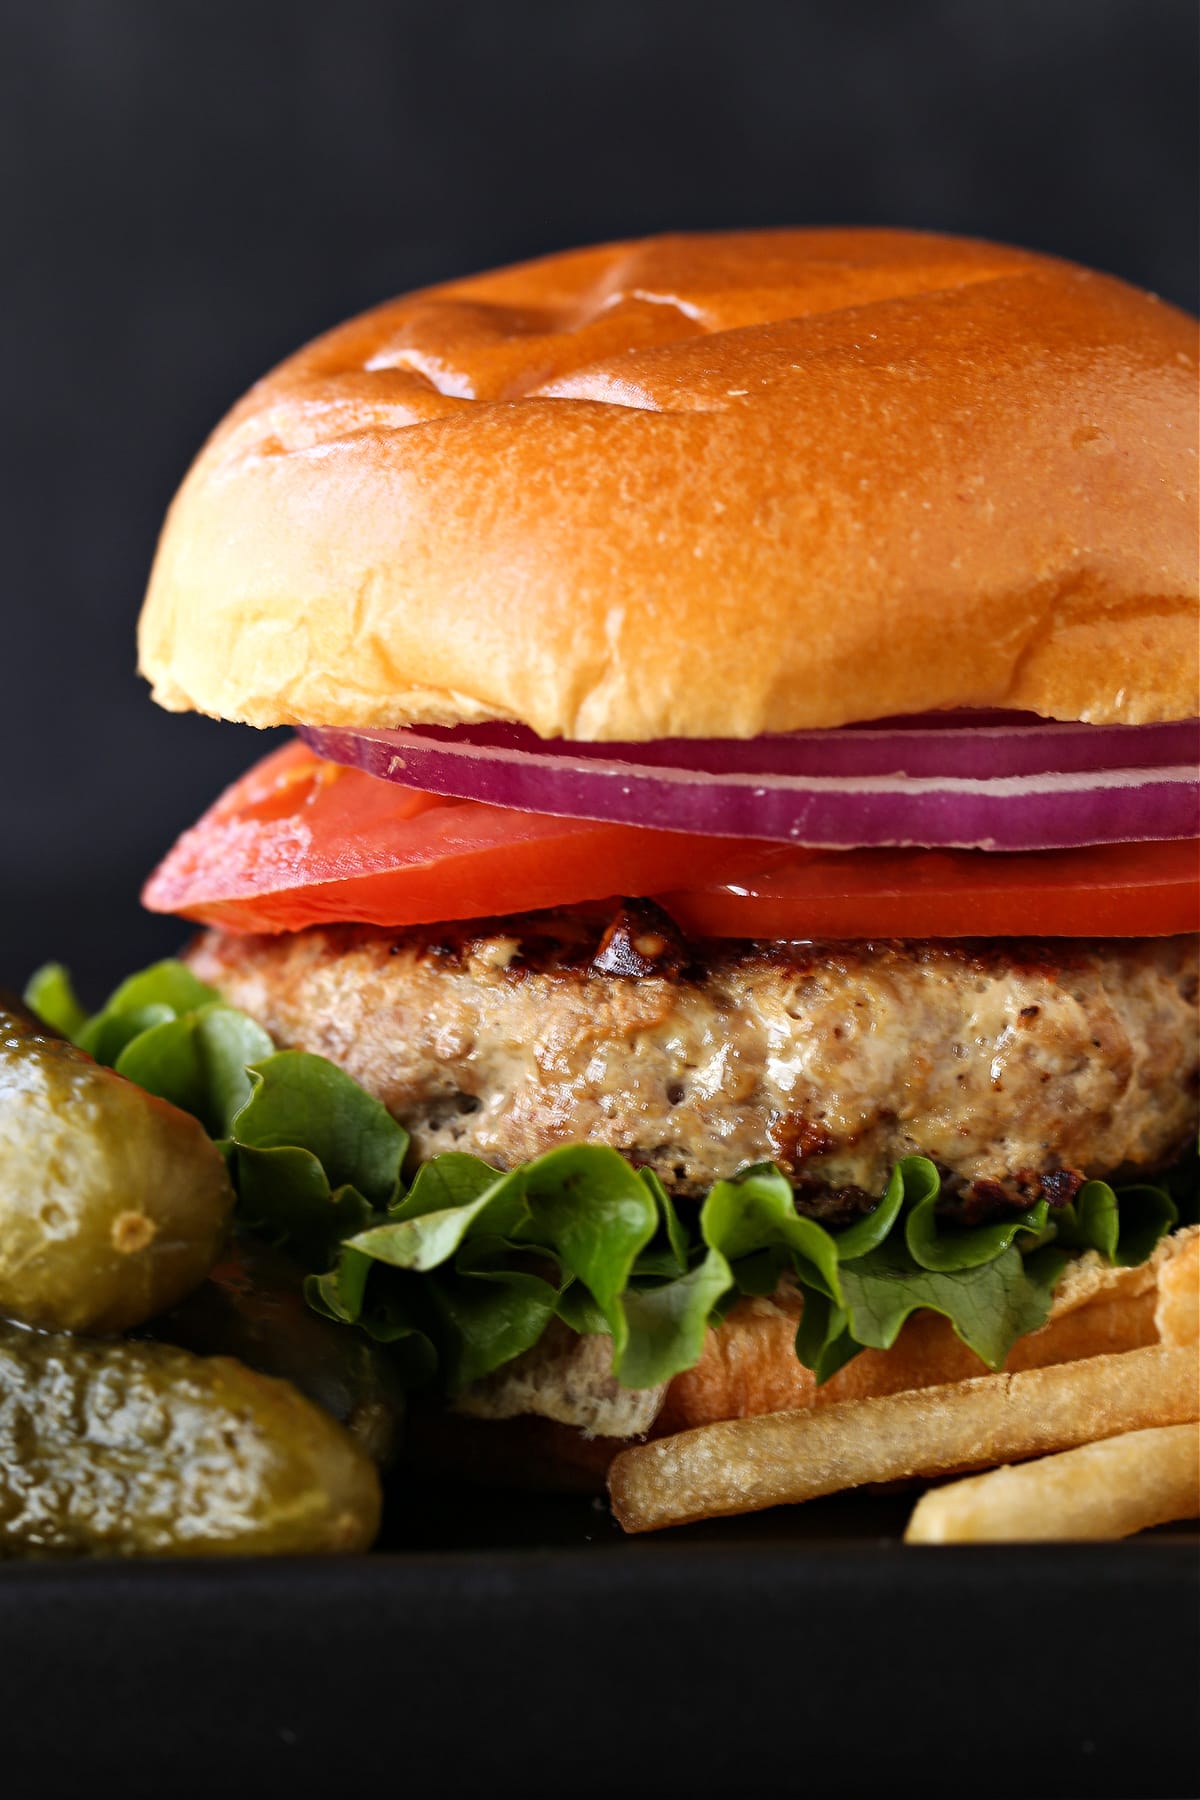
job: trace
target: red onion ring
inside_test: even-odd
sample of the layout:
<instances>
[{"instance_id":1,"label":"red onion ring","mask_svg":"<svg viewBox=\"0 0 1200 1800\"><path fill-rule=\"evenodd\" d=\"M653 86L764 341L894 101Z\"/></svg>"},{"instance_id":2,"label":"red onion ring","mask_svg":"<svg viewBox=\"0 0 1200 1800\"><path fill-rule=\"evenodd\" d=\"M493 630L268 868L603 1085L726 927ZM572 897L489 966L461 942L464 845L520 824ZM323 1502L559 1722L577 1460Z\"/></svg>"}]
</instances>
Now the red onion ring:
<instances>
[{"instance_id":1,"label":"red onion ring","mask_svg":"<svg viewBox=\"0 0 1200 1800\"><path fill-rule=\"evenodd\" d=\"M597 761L720 774L758 773L776 776L906 775L981 778L1110 769L1163 767L1195 761L1200 749L1200 720L1107 727L1036 719L1036 715L992 712L961 712L926 715L830 730L765 735L749 740L667 738L644 743L545 740L518 724L498 722L469 727L409 726L399 733L373 731L362 735L420 740L449 749L512 751L553 761Z\"/></svg>"},{"instance_id":2,"label":"red onion ring","mask_svg":"<svg viewBox=\"0 0 1200 1800\"><path fill-rule=\"evenodd\" d=\"M1031 850L1196 836L1200 820L1200 721L1110 728L1048 722L1007 724L990 718L986 724L913 724L767 736L754 740L666 740L642 745L548 742L516 725L352 731L305 727L300 734L318 754L404 785L513 808L703 834L790 842L831 849L886 845Z\"/></svg>"}]
</instances>

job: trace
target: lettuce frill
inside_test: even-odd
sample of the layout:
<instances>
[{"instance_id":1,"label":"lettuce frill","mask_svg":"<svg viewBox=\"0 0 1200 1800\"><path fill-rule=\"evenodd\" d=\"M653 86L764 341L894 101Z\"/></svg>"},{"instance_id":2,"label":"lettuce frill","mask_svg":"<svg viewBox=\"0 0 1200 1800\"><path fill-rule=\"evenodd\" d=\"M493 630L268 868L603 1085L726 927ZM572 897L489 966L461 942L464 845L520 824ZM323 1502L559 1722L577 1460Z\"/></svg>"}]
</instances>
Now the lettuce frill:
<instances>
[{"instance_id":1,"label":"lettuce frill","mask_svg":"<svg viewBox=\"0 0 1200 1800\"><path fill-rule=\"evenodd\" d=\"M90 1019L58 964L39 970L27 989L27 1002L51 1026L124 1076L195 1115L223 1149L237 1190L241 1225L287 1247L308 1271L305 1294L313 1308L392 1345L410 1382L460 1389L532 1347L555 1317L576 1331L611 1335L614 1373L626 1387L654 1386L698 1362L706 1332L741 1295L768 1295L789 1277L804 1293L796 1355L822 1382L865 1347L888 1348L914 1310L940 1312L988 1368L1000 1368L1014 1341L1046 1320L1056 1280L1070 1254L1091 1248L1118 1264L1140 1263L1179 1216L1167 1187L1086 1182L1072 1205L1050 1210L1044 1200L1001 1221L965 1228L939 1217L940 1179L934 1164L918 1156L899 1161L875 1209L837 1233L797 1213L791 1184L775 1165L761 1163L714 1185L702 1203L679 1209L651 1170L634 1170L613 1148L583 1144L556 1149L504 1173L465 1153L442 1153L406 1179L409 1136L378 1101L329 1061L310 1053L276 1049L265 1032L176 962L167 960L129 978Z\"/></svg>"}]
</instances>

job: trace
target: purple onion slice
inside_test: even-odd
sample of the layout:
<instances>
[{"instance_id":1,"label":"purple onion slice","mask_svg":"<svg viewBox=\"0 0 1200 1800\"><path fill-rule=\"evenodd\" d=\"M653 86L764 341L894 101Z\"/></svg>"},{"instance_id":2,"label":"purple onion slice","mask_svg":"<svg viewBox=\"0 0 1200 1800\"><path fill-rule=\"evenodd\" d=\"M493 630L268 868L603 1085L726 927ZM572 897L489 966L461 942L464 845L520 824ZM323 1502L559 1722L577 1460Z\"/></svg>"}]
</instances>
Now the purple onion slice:
<instances>
[{"instance_id":1,"label":"purple onion slice","mask_svg":"<svg viewBox=\"0 0 1200 1800\"><path fill-rule=\"evenodd\" d=\"M983 715L982 722L945 724L945 716L880 726L766 736L751 740L662 740L646 744L599 744L541 740L523 727L500 724L469 728L410 727L397 730L304 728L300 734L318 754L407 786L507 807L702 834L787 842L831 849L877 846L959 847L1017 851L1193 837L1200 831L1200 721L1109 728Z\"/></svg>"}]
</instances>

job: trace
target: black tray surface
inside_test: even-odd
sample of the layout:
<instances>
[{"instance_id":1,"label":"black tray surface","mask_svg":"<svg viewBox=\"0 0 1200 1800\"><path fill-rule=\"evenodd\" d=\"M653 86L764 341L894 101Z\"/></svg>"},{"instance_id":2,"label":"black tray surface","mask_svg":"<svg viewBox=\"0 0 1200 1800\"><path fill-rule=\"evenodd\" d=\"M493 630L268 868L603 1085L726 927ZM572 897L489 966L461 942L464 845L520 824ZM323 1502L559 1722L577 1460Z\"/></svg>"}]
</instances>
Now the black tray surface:
<instances>
[{"instance_id":1,"label":"black tray surface","mask_svg":"<svg viewBox=\"0 0 1200 1800\"><path fill-rule=\"evenodd\" d=\"M386 1522L385 1547L367 1558L297 1562L9 1564L0 1569L0 1720L4 1800L89 1796L170 1797L397 1795L643 1796L836 1795L1187 1797L1200 1793L1200 1539L1192 1529L1165 1529L1122 1544L905 1547L899 1540L910 1496L860 1496L626 1540L598 1502L429 1488L404 1496Z\"/></svg>"}]
</instances>

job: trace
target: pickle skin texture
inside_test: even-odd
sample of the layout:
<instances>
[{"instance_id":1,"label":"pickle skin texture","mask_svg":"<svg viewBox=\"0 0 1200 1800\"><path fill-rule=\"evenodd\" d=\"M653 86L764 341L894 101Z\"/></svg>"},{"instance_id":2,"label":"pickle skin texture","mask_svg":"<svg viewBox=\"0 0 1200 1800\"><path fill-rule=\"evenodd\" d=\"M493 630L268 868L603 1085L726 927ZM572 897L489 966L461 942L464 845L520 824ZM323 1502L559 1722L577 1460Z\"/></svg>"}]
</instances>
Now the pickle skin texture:
<instances>
[{"instance_id":1,"label":"pickle skin texture","mask_svg":"<svg viewBox=\"0 0 1200 1800\"><path fill-rule=\"evenodd\" d=\"M40 1329L104 1333L126 1331L176 1302L200 1283L225 1244L235 1198L222 1156L197 1120L101 1066L66 1041L44 1031L30 1013L0 997L0 1314Z\"/></svg>"},{"instance_id":2,"label":"pickle skin texture","mask_svg":"<svg viewBox=\"0 0 1200 1800\"><path fill-rule=\"evenodd\" d=\"M194 1557L358 1552L368 1550L378 1531L382 1497L376 1467L340 1424L305 1399L290 1383L258 1375L230 1357L202 1358L168 1345L139 1341L99 1343L0 1325L0 1556Z\"/></svg>"}]
</instances>

